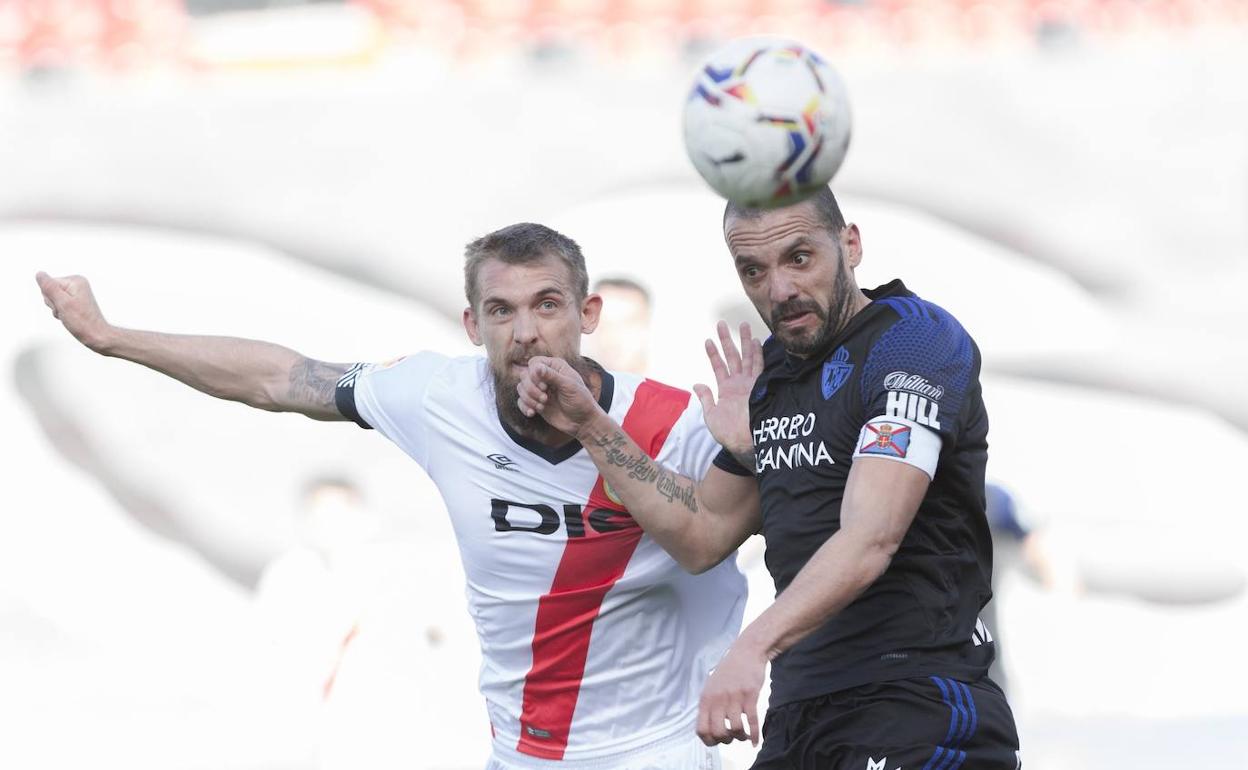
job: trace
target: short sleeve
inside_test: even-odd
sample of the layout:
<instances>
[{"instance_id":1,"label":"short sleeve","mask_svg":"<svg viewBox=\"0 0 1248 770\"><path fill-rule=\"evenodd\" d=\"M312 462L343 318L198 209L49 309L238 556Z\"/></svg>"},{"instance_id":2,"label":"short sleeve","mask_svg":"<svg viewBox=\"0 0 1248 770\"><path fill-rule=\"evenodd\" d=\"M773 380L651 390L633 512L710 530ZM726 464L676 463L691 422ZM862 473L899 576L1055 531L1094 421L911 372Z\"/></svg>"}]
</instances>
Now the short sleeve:
<instances>
[{"instance_id":1,"label":"short sleeve","mask_svg":"<svg viewBox=\"0 0 1248 770\"><path fill-rule=\"evenodd\" d=\"M425 400L431 381L451 360L443 355L427 351L379 364L360 363L352 366L338 382L335 397L336 405L342 414L366 429L376 429L424 466L427 453L427 426Z\"/></svg>"},{"instance_id":2,"label":"short sleeve","mask_svg":"<svg viewBox=\"0 0 1248 770\"><path fill-rule=\"evenodd\" d=\"M868 354L863 371L861 386L865 423L877 417L892 418L931 430L946 443L951 443L959 435L962 407L978 376L978 362L974 343L956 319L939 307L913 298L892 298L888 301L898 312L901 318L879 337Z\"/></svg>"}]
</instances>

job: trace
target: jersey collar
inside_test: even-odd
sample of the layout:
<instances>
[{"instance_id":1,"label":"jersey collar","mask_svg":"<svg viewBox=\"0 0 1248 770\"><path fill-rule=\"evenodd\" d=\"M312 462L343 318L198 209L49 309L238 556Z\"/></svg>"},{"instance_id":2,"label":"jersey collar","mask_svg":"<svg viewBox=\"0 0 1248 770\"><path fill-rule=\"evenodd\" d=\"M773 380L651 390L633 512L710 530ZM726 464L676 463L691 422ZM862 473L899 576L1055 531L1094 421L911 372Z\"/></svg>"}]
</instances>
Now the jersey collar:
<instances>
[{"instance_id":1,"label":"jersey collar","mask_svg":"<svg viewBox=\"0 0 1248 770\"><path fill-rule=\"evenodd\" d=\"M576 455L583 447L579 441L572 440L563 445L552 447L520 434L499 417L499 423L512 441L521 447L545 460L552 465L558 464ZM614 391L614 376L592 359L585 358L599 373L601 380L600 392L598 402L604 411L609 412L612 404Z\"/></svg>"}]
</instances>

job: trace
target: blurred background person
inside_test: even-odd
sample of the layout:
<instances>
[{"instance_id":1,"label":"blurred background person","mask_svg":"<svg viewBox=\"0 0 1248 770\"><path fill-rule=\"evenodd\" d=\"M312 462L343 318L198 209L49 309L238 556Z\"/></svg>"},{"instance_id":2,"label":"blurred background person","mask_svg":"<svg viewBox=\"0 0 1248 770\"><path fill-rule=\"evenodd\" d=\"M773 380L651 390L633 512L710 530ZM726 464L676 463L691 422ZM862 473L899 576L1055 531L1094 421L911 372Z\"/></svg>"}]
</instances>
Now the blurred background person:
<instances>
[{"instance_id":1,"label":"blurred background person","mask_svg":"<svg viewBox=\"0 0 1248 770\"><path fill-rule=\"evenodd\" d=\"M624 371L649 376L649 352L652 344L651 335L652 308L649 291L636 280L620 276L613 276L598 280L591 289L603 298L603 315L598 327L586 340L587 354L608 369Z\"/></svg>"},{"instance_id":2,"label":"blurred background person","mask_svg":"<svg viewBox=\"0 0 1248 770\"><path fill-rule=\"evenodd\" d=\"M377 587L359 583L360 575L351 573L351 561L378 531L378 521L364 503L361 489L347 477L321 476L310 479L302 492L295 514L295 545L266 565L256 586L254 600L259 623L272 640L274 659L281 672L279 687L295 696L309 708L316 708L331 691L334 673L353 635L369 591Z\"/></svg>"}]
</instances>

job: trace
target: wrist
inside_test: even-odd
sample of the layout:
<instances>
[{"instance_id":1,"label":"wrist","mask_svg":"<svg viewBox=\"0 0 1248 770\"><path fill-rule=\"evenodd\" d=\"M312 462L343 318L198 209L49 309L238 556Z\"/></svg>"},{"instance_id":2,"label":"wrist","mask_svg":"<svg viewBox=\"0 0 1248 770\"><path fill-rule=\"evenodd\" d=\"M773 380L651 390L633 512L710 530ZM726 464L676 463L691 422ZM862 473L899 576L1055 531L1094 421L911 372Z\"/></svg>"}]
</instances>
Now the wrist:
<instances>
[{"instance_id":1,"label":"wrist","mask_svg":"<svg viewBox=\"0 0 1248 770\"><path fill-rule=\"evenodd\" d=\"M616 426L607 413L595 404L594 413L586 420L578 424L573 435L575 439L584 444L596 443L607 438L613 433Z\"/></svg>"},{"instance_id":2,"label":"wrist","mask_svg":"<svg viewBox=\"0 0 1248 770\"><path fill-rule=\"evenodd\" d=\"M731 647L738 653L753 659L769 662L777 656L780 651L776 649L774 644L759 627L757 622L746 627Z\"/></svg>"},{"instance_id":3,"label":"wrist","mask_svg":"<svg viewBox=\"0 0 1248 770\"><path fill-rule=\"evenodd\" d=\"M121 330L105 322L97 328L84 333L80 338L81 342L91 350L102 355L109 356L117 356L121 341Z\"/></svg>"}]
</instances>

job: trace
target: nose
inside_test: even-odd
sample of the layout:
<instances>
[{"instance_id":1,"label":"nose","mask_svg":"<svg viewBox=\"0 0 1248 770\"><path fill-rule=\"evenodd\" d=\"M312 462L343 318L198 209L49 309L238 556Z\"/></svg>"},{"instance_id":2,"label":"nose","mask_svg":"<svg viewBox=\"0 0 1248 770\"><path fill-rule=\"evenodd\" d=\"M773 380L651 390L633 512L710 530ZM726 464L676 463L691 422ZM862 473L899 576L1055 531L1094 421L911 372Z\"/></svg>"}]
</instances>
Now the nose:
<instances>
[{"instance_id":1,"label":"nose","mask_svg":"<svg viewBox=\"0 0 1248 770\"><path fill-rule=\"evenodd\" d=\"M770 272L768 288L770 301L774 305L796 298L798 294L797 288L793 281L781 269Z\"/></svg>"},{"instance_id":2,"label":"nose","mask_svg":"<svg viewBox=\"0 0 1248 770\"><path fill-rule=\"evenodd\" d=\"M537 341L537 325L532 315L524 311L516 312L512 325L513 338L516 343L522 345L529 345Z\"/></svg>"}]
</instances>

